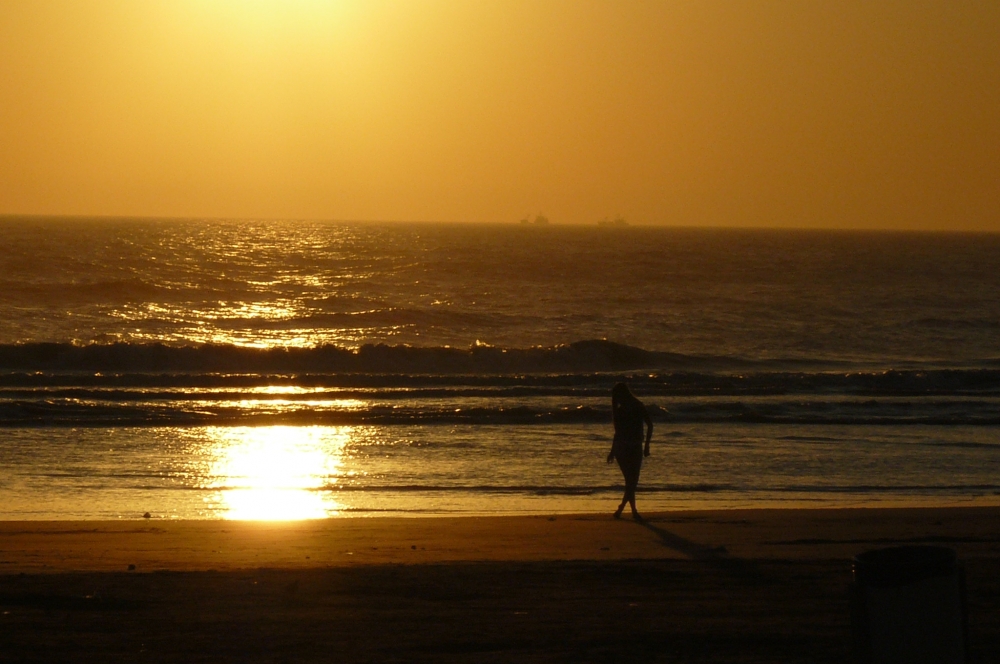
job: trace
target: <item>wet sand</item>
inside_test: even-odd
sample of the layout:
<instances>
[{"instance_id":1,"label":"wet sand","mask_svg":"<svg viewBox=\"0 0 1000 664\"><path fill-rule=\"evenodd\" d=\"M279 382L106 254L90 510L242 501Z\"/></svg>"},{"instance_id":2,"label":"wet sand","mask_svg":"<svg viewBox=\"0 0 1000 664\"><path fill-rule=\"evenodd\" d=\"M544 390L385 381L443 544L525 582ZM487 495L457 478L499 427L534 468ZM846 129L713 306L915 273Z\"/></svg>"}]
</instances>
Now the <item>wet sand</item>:
<instances>
[{"instance_id":1,"label":"wet sand","mask_svg":"<svg viewBox=\"0 0 1000 664\"><path fill-rule=\"evenodd\" d=\"M558 661L841 662L850 660L848 595L851 557L866 549L909 543L941 544L956 549L967 571L971 651L982 662L1000 653L1000 508L715 511L654 514L642 524L605 515L400 519L343 519L290 523L145 520L114 522L0 522L0 661Z\"/></svg>"}]
</instances>

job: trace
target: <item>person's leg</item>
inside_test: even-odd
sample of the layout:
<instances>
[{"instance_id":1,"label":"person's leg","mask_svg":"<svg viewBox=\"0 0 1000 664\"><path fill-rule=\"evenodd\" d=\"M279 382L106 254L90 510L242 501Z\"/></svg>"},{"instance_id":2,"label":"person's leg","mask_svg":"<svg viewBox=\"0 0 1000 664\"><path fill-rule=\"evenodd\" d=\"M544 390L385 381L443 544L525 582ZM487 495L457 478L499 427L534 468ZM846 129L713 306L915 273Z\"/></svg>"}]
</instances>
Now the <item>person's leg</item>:
<instances>
[{"instance_id":1,"label":"person's leg","mask_svg":"<svg viewBox=\"0 0 1000 664\"><path fill-rule=\"evenodd\" d=\"M626 504L630 505L633 517L638 518L638 514L635 504L635 493L639 478L642 460L641 452L641 448L637 448L634 454L625 454L619 453L617 459L625 481L625 489L622 501L615 514L616 518L620 516Z\"/></svg>"},{"instance_id":2,"label":"person's leg","mask_svg":"<svg viewBox=\"0 0 1000 664\"><path fill-rule=\"evenodd\" d=\"M626 489L626 497L631 509L632 515L635 518L639 518L636 506L635 498L635 494L638 482L638 471L635 474L631 476L627 482Z\"/></svg>"},{"instance_id":3,"label":"person's leg","mask_svg":"<svg viewBox=\"0 0 1000 664\"><path fill-rule=\"evenodd\" d=\"M636 448L636 455L629 469L629 473L626 482L626 492L633 517L639 521L640 517L636 507L636 492L639 480L642 462L642 458L640 449Z\"/></svg>"},{"instance_id":4,"label":"person's leg","mask_svg":"<svg viewBox=\"0 0 1000 664\"><path fill-rule=\"evenodd\" d=\"M621 515L627 503L627 494L623 498L620 504L614 514L615 518L620 518Z\"/></svg>"},{"instance_id":5,"label":"person's leg","mask_svg":"<svg viewBox=\"0 0 1000 664\"><path fill-rule=\"evenodd\" d=\"M629 500L629 483L630 473L629 464L621 458L618 459L620 469L623 475L625 482L625 489L622 500L615 513L615 518L619 518Z\"/></svg>"},{"instance_id":6,"label":"person's leg","mask_svg":"<svg viewBox=\"0 0 1000 664\"><path fill-rule=\"evenodd\" d=\"M629 499L628 482L628 477L625 473L623 468L623 473L625 476L625 489L622 500L617 509L615 513L615 518L619 518L621 515Z\"/></svg>"},{"instance_id":7,"label":"person's leg","mask_svg":"<svg viewBox=\"0 0 1000 664\"><path fill-rule=\"evenodd\" d=\"M630 505L633 517L637 515L635 503L635 493L638 482L641 460L634 459L630 459L630 463L624 466L623 471L625 479L625 491L622 504L620 509L623 509L626 503Z\"/></svg>"}]
</instances>

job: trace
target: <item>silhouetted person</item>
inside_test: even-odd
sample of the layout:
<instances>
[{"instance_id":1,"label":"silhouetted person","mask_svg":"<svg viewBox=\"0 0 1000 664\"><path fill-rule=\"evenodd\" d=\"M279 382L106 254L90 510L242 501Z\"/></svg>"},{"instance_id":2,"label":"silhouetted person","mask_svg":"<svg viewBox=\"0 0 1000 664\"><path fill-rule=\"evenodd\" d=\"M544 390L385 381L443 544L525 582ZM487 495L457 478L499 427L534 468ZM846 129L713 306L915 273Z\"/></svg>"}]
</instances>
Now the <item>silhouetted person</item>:
<instances>
[{"instance_id":1,"label":"silhouetted person","mask_svg":"<svg viewBox=\"0 0 1000 664\"><path fill-rule=\"evenodd\" d=\"M635 493L639 478L643 456L649 456L653 425L646 408L630 391L625 383L617 383L612 390L612 407L615 433L612 448L607 458L609 464L616 458L624 477L625 483L625 490L622 502L615 513L615 517L619 519L626 504L630 505L633 518L640 519L635 502ZM643 447L643 423L646 424L645 444Z\"/></svg>"}]
</instances>

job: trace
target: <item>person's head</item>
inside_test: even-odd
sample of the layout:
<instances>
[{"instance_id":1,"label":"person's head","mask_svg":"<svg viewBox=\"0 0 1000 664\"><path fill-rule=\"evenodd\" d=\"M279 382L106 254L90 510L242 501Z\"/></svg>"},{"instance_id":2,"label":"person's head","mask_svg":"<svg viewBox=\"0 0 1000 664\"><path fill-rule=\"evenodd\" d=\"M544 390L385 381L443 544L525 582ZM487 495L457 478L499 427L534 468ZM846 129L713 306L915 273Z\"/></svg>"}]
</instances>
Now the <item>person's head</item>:
<instances>
[{"instance_id":1,"label":"person's head","mask_svg":"<svg viewBox=\"0 0 1000 664\"><path fill-rule=\"evenodd\" d=\"M635 398L630 391L627 385L620 381L619 383L615 384L612 390L612 400L614 404L619 404L631 399Z\"/></svg>"}]
</instances>

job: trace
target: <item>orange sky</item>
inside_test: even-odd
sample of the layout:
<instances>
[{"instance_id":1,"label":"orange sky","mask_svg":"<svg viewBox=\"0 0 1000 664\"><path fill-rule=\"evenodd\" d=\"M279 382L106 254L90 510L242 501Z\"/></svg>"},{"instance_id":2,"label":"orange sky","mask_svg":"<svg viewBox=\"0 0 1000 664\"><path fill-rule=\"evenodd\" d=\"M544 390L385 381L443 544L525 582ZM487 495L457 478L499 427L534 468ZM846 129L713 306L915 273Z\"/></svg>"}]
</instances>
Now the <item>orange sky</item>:
<instances>
[{"instance_id":1,"label":"orange sky","mask_svg":"<svg viewBox=\"0 0 1000 664\"><path fill-rule=\"evenodd\" d=\"M555 223L590 223L619 213L635 224L1000 230L1000 2L943 0L643 2L569 0L431 1L80 0L0 2L0 214L56 214L396 220L512 221L542 212Z\"/></svg>"}]
</instances>

